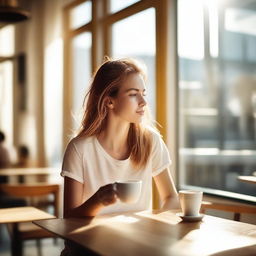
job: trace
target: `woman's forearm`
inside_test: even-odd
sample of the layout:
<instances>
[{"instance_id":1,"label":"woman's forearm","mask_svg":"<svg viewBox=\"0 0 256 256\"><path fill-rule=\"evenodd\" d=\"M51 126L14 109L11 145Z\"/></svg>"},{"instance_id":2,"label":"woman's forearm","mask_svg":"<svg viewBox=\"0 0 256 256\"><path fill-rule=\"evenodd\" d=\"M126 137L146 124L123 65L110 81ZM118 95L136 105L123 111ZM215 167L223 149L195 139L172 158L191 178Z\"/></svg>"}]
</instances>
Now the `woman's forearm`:
<instances>
[{"instance_id":1,"label":"woman's forearm","mask_svg":"<svg viewBox=\"0 0 256 256\"><path fill-rule=\"evenodd\" d=\"M180 209L180 204L178 198L179 197L174 196L176 197L172 197L170 196L166 198L165 199L163 202L163 206L162 204L161 210L179 209Z\"/></svg>"},{"instance_id":2,"label":"woman's forearm","mask_svg":"<svg viewBox=\"0 0 256 256\"><path fill-rule=\"evenodd\" d=\"M94 195L89 198L89 199L79 206L75 208L71 209L65 209L64 216L65 218L74 217L93 217L97 215L98 213L104 206L98 199L97 195L95 193Z\"/></svg>"}]
</instances>

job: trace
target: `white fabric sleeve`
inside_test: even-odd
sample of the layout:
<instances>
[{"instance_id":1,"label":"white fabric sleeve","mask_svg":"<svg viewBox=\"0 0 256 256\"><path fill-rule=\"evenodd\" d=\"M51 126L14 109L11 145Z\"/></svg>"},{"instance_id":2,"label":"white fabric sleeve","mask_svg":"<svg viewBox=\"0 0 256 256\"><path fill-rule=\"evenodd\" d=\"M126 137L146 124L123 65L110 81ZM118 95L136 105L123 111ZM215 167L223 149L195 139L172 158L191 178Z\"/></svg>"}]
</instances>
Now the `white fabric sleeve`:
<instances>
[{"instance_id":1,"label":"white fabric sleeve","mask_svg":"<svg viewBox=\"0 0 256 256\"><path fill-rule=\"evenodd\" d=\"M81 183L84 183L83 172L83 163L82 158L77 149L74 143L71 141L68 145L65 152L63 160L62 167L61 176L66 176L75 180Z\"/></svg>"},{"instance_id":2,"label":"white fabric sleeve","mask_svg":"<svg viewBox=\"0 0 256 256\"><path fill-rule=\"evenodd\" d=\"M168 167L170 166L172 162L170 158L168 149L161 137L161 136L155 133L153 134L152 153L152 175L153 177L159 174L163 171Z\"/></svg>"}]
</instances>

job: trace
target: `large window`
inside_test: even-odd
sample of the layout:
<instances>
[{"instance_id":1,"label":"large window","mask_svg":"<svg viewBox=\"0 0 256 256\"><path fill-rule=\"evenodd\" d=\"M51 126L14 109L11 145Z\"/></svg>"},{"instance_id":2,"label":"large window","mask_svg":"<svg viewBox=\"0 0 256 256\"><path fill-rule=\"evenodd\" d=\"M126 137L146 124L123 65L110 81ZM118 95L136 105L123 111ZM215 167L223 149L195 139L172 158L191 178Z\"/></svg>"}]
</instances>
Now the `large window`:
<instances>
[{"instance_id":1,"label":"large window","mask_svg":"<svg viewBox=\"0 0 256 256\"><path fill-rule=\"evenodd\" d=\"M173 170L179 173L179 186L186 188L200 188L209 193L225 195L250 201L256 201L255 197L256 193L253 185L238 181L238 175L251 175L256 169L256 119L256 88L255 84L256 54L256 32L254 22L256 11L256 1L239 1L157 0L131 0L127 1L111 0L76 1L65 7L64 16L65 42L64 136L71 135L71 130L78 127L79 120L78 114L92 73L102 62L105 55L112 57L135 57L146 63L149 75L148 86L149 104L154 113L156 119L162 126L160 130L170 150L173 162ZM64 137L64 145L70 140ZM178 51L178 64L176 61Z\"/></svg>"},{"instance_id":2,"label":"large window","mask_svg":"<svg viewBox=\"0 0 256 256\"><path fill-rule=\"evenodd\" d=\"M256 0L247 5L247 1L233 1L225 5L221 5L221 1L194 1L178 0L178 42L179 64L179 90L180 114L179 118L180 132L180 148L179 152L180 182L183 187L200 187L210 193L220 194L255 202L256 189L253 185L243 183L237 180L238 175L251 175L256 169L256 80L255 76L256 68L256 29L254 20L256 16Z\"/></svg>"}]
</instances>

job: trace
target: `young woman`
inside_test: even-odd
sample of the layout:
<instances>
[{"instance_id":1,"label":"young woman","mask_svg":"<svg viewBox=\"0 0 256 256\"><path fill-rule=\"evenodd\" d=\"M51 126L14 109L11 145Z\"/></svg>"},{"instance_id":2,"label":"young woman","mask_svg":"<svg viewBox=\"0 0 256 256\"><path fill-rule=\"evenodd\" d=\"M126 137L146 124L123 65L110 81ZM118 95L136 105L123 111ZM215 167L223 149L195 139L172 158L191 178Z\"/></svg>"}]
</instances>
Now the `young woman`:
<instances>
[{"instance_id":1,"label":"young woman","mask_svg":"<svg viewBox=\"0 0 256 256\"><path fill-rule=\"evenodd\" d=\"M167 148L159 134L150 123L148 116L148 109L146 99L145 74L139 64L132 59L111 60L107 59L96 72L87 96L87 103L79 133L68 145L64 157L61 175L64 176L64 217L74 217L91 216L116 212L138 211L150 209L152 198L152 176L155 181L163 204L162 209L179 208L176 190L168 168L171 162ZM142 180L142 190L138 202L133 204L127 204L119 202L114 186L115 181Z\"/></svg>"}]
</instances>

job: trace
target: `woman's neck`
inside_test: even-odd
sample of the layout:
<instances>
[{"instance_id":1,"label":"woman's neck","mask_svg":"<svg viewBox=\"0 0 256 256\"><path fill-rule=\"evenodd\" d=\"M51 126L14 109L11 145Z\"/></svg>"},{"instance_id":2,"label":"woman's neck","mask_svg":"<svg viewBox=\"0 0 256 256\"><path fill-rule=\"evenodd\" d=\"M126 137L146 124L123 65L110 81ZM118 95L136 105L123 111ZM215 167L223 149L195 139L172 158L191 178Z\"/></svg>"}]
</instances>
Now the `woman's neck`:
<instances>
[{"instance_id":1,"label":"woman's neck","mask_svg":"<svg viewBox=\"0 0 256 256\"><path fill-rule=\"evenodd\" d=\"M107 125L103 132L98 136L98 139L100 143L103 147L108 153L116 158L124 158L128 157L128 152L127 139L130 125L129 123L119 122L112 120L111 122L107 122Z\"/></svg>"}]
</instances>

